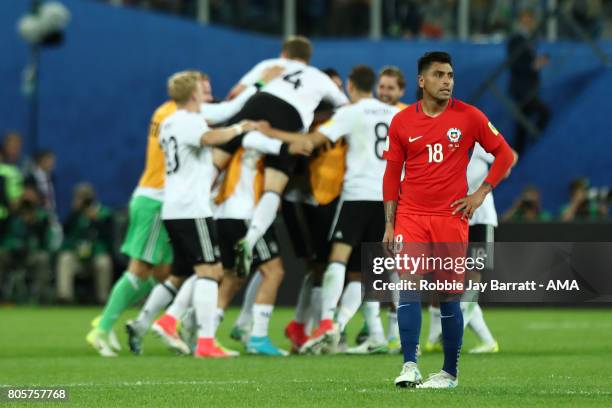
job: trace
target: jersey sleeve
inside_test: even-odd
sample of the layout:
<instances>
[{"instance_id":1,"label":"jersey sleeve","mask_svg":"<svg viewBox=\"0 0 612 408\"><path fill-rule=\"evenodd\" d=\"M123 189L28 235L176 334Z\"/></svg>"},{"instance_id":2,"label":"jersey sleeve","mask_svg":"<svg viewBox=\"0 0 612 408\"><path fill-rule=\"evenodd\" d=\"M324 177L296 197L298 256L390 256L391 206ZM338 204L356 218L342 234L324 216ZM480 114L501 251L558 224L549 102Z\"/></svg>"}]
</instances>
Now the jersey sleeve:
<instances>
[{"instance_id":1,"label":"jersey sleeve","mask_svg":"<svg viewBox=\"0 0 612 408\"><path fill-rule=\"evenodd\" d=\"M322 73L323 77L322 83L325 87L325 91L324 95L322 99L330 103L337 108L344 105L350 103L347 97L342 91L327 75Z\"/></svg>"},{"instance_id":2,"label":"jersey sleeve","mask_svg":"<svg viewBox=\"0 0 612 408\"><path fill-rule=\"evenodd\" d=\"M398 117L400 115L396 115L393 119L390 126L385 147L383 154L383 159L390 161L402 162L403 163L406 159L406 153L404 148L400 140L399 133L400 121Z\"/></svg>"},{"instance_id":3,"label":"jersey sleeve","mask_svg":"<svg viewBox=\"0 0 612 408\"><path fill-rule=\"evenodd\" d=\"M269 67L273 64L273 60L265 60L257 64L240 79L239 83L246 86L252 85L256 83L261 77L264 70Z\"/></svg>"},{"instance_id":4,"label":"jersey sleeve","mask_svg":"<svg viewBox=\"0 0 612 408\"><path fill-rule=\"evenodd\" d=\"M201 105L201 109L207 122L211 125L215 125L227 121L240 111L248 99L256 93L257 89L253 86L249 86L241 92L238 96L231 100L218 103L204 103Z\"/></svg>"},{"instance_id":5,"label":"jersey sleeve","mask_svg":"<svg viewBox=\"0 0 612 408\"><path fill-rule=\"evenodd\" d=\"M346 106L341 108L327 121L320 126L317 130L333 142L335 142L342 137L349 135L354 121L354 109L350 106Z\"/></svg>"},{"instance_id":6,"label":"jersey sleeve","mask_svg":"<svg viewBox=\"0 0 612 408\"><path fill-rule=\"evenodd\" d=\"M476 140L486 152L492 152L499 146L503 139L503 137L500 132L496 129L486 116L479 110L475 108L475 113L476 133L475 131Z\"/></svg>"}]
</instances>

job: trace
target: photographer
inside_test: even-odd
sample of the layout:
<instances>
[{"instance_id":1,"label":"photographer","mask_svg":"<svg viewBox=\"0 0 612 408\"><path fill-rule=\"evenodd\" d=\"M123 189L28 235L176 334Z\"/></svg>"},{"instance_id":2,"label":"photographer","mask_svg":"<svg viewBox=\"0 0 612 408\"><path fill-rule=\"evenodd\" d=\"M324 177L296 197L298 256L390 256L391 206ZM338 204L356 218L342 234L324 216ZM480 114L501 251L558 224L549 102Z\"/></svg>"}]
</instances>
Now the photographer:
<instances>
[{"instance_id":1,"label":"photographer","mask_svg":"<svg viewBox=\"0 0 612 408\"><path fill-rule=\"evenodd\" d=\"M607 196L603 199L597 200L596 194L589 194L589 181L585 178L577 178L571 182L569 186L570 198L570 202L561 209L561 221L586 220L595 220L602 219L607 217Z\"/></svg>"},{"instance_id":2,"label":"photographer","mask_svg":"<svg viewBox=\"0 0 612 408\"><path fill-rule=\"evenodd\" d=\"M105 302L109 292L113 274L111 254L112 244L112 215L109 209L97 202L93 187L87 183L81 183L76 186L74 190L72 210L64 225L65 238L60 250L57 262L57 294L60 301L71 302L75 301L74 292L74 280L77 274L88 273L93 275L96 299L99 304Z\"/></svg>"},{"instance_id":3,"label":"photographer","mask_svg":"<svg viewBox=\"0 0 612 408\"><path fill-rule=\"evenodd\" d=\"M30 300L37 303L43 300L48 300L47 289L51 276L49 243L51 235L50 223L46 211L42 208L38 194L35 189L26 187L14 211L8 219L6 227L6 233L2 240L0 254L0 270L9 272L8 280L12 282L6 295L18 298L26 294L14 293L17 285L25 283L24 279L29 285L29 291Z\"/></svg>"},{"instance_id":4,"label":"photographer","mask_svg":"<svg viewBox=\"0 0 612 408\"><path fill-rule=\"evenodd\" d=\"M549 221L553 218L547 211L542 210L541 203L540 192L536 186L527 186L523 191L512 207L503 214L503 221Z\"/></svg>"}]
</instances>

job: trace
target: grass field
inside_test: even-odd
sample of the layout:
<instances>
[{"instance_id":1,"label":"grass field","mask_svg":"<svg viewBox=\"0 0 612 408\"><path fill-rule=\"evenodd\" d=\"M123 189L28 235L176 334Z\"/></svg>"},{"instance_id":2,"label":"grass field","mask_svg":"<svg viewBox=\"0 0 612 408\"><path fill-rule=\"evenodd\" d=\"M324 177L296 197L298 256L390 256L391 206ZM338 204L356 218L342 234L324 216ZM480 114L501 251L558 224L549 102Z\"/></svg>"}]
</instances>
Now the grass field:
<instances>
[{"instance_id":1,"label":"grass field","mask_svg":"<svg viewBox=\"0 0 612 408\"><path fill-rule=\"evenodd\" d=\"M86 345L84 338L90 320L98 311L91 308L1 308L0 313L0 385L67 386L70 393L70 401L42 406L111 406L120 407L143 406L205 407L272 406L292 407L353 406L391 407L502 406L612 406L612 314L610 310L532 309L498 309L485 311L485 316L502 349L498 355L462 355L460 363L460 386L454 390L422 390L396 389L392 383L401 368L401 356L337 356L272 358L245 356L230 360L199 360L171 355L152 335L146 339L145 356L133 357L126 351L117 359L103 359ZM291 316L291 310L276 310L271 327L272 336L281 346L288 347L288 343L282 336L282 328ZM442 354L424 354L418 363L423 374L439 371ZM228 346L237 346L227 335L237 311L229 311L218 337ZM464 351L476 343L473 334L466 332ZM351 340L361 322L359 318L349 326ZM0 402L0 406L24 406L24 402L9 404ZM123 321L116 327L123 341ZM129 311L124 318L132 317L136 311Z\"/></svg>"}]
</instances>

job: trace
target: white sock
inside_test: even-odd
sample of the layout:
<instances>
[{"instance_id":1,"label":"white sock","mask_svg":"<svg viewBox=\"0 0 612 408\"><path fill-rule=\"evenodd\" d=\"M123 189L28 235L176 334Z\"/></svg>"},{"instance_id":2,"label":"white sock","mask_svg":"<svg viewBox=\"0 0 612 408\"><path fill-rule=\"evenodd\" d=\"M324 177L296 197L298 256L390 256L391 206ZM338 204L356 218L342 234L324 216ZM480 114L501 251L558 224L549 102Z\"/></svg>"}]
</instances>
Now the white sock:
<instances>
[{"instance_id":1,"label":"white sock","mask_svg":"<svg viewBox=\"0 0 612 408\"><path fill-rule=\"evenodd\" d=\"M187 310L187 308L191 305L194 283L197 277L196 275L192 275L191 277L184 281L173 302L167 310L166 313L172 316L177 320L181 319Z\"/></svg>"},{"instance_id":2,"label":"white sock","mask_svg":"<svg viewBox=\"0 0 612 408\"><path fill-rule=\"evenodd\" d=\"M387 338L389 340L394 339L398 339L398 341L400 337L399 334L399 329L397 316L397 312L389 310L388 314L387 315L388 319Z\"/></svg>"},{"instance_id":3,"label":"white sock","mask_svg":"<svg viewBox=\"0 0 612 408\"><path fill-rule=\"evenodd\" d=\"M302 324L306 323L307 319L308 311L311 301L311 295L313 282L313 278L312 273L308 273L304 278L301 285L296 307L295 317L295 321Z\"/></svg>"},{"instance_id":4,"label":"white sock","mask_svg":"<svg viewBox=\"0 0 612 408\"><path fill-rule=\"evenodd\" d=\"M253 249L256 243L265 233L275 220L280 203L280 195L274 192L270 192L268 191L263 194L256 206L245 238L248 245L251 250Z\"/></svg>"},{"instance_id":5,"label":"white sock","mask_svg":"<svg viewBox=\"0 0 612 408\"><path fill-rule=\"evenodd\" d=\"M307 334L311 332L313 328L317 326L322 314L321 306L322 304L322 288L319 286L312 288L311 293L311 300L307 315L305 330Z\"/></svg>"},{"instance_id":6,"label":"white sock","mask_svg":"<svg viewBox=\"0 0 612 408\"><path fill-rule=\"evenodd\" d=\"M440 309L432 306L429 307L430 317L430 327L428 341L430 343L435 343L441 340L442 329L440 314Z\"/></svg>"},{"instance_id":7,"label":"white sock","mask_svg":"<svg viewBox=\"0 0 612 408\"><path fill-rule=\"evenodd\" d=\"M336 262L329 263L323 276L322 289L322 313L321 320L333 319L337 305L343 290L345 277L346 265Z\"/></svg>"},{"instance_id":8,"label":"white sock","mask_svg":"<svg viewBox=\"0 0 612 408\"><path fill-rule=\"evenodd\" d=\"M384 342L385 340L382 322L380 316L380 302L365 302L363 306L363 311L366 322L368 326L369 332L369 338L377 342Z\"/></svg>"},{"instance_id":9,"label":"white sock","mask_svg":"<svg viewBox=\"0 0 612 408\"><path fill-rule=\"evenodd\" d=\"M213 338L215 333L215 320L216 308L218 297L218 283L212 279L202 278L198 278L193 285L193 305L196 312L196 318L198 326L198 338Z\"/></svg>"},{"instance_id":10,"label":"white sock","mask_svg":"<svg viewBox=\"0 0 612 408\"><path fill-rule=\"evenodd\" d=\"M469 326L476 334L480 338L481 342L488 344L493 343L494 339L489 329L484 320L483 313L479 305L477 304L473 313L473 315L470 321Z\"/></svg>"},{"instance_id":11,"label":"white sock","mask_svg":"<svg viewBox=\"0 0 612 408\"><path fill-rule=\"evenodd\" d=\"M341 332L344 329L350 320L355 314L359 308L362 302L361 295L361 282L357 281L350 281L345 288L340 301L338 313L336 319Z\"/></svg>"},{"instance_id":12,"label":"white sock","mask_svg":"<svg viewBox=\"0 0 612 408\"><path fill-rule=\"evenodd\" d=\"M177 290L169 279L162 284L155 285L148 297L135 322L136 329L142 334L146 333L153 321L162 310L168 306L176 295Z\"/></svg>"},{"instance_id":13,"label":"white sock","mask_svg":"<svg viewBox=\"0 0 612 408\"><path fill-rule=\"evenodd\" d=\"M263 337L268 335L268 329L269 323L272 313L274 307L273 305L257 304L253 304L253 328L250 336L257 337Z\"/></svg>"},{"instance_id":14,"label":"white sock","mask_svg":"<svg viewBox=\"0 0 612 408\"><path fill-rule=\"evenodd\" d=\"M215 334L219 326L223 320L224 316L224 310L221 308L217 307L215 312L214 327Z\"/></svg>"},{"instance_id":15,"label":"white sock","mask_svg":"<svg viewBox=\"0 0 612 408\"><path fill-rule=\"evenodd\" d=\"M181 324L185 331L190 333L194 333L197 329L197 323L196 318L195 311L193 307L189 307L181 319Z\"/></svg>"},{"instance_id":16,"label":"white sock","mask_svg":"<svg viewBox=\"0 0 612 408\"><path fill-rule=\"evenodd\" d=\"M260 271L256 271L247 286L241 308L240 313L234 325L241 328L247 327L251 324L253 316L253 312L252 308L260 285L262 280L262 276Z\"/></svg>"}]
</instances>

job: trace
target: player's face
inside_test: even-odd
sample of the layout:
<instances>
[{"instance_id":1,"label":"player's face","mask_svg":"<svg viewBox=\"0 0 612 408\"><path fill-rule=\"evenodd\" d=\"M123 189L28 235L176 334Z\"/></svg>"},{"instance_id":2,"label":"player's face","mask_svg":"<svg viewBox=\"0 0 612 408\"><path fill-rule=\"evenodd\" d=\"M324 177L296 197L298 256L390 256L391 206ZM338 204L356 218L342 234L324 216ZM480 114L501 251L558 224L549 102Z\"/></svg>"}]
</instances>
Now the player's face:
<instances>
[{"instance_id":1,"label":"player's face","mask_svg":"<svg viewBox=\"0 0 612 408\"><path fill-rule=\"evenodd\" d=\"M203 86L202 81L198 81L195 88L194 93L192 99L196 102L198 106L205 102L206 97Z\"/></svg>"},{"instance_id":2,"label":"player's face","mask_svg":"<svg viewBox=\"0 0 612 408\"><path fill-rule=\"evenodd\" d=\"M395 105L404 94L404 89L400 88L396 77L383 75L379 79L377 90L377 95L379 100L390 105Z\"/></svg>"},{"instance_id":3,"label":"player's face","mask_svg":"<svg viewBox=\"0 0 612 408\"><path fill-rule=\"evenodd\" d=\"M454 85L454 75L453 70L450 64L434 62L423 74L419 76L419 86L423 89L423 93L433 99L441 102L449 100L451 98Z\"/></svg>"},{"instance_id":4,"label":"player's face","mask_svg":"<svg viewBox=\"0 0 612 408\"><path fill-rule=\"evenodd\" d=\"M211 84L209 80L203 80L201 81L204 95L204 102L209 103L213 101L212 90Z\"/></svg>"}]
</instances>

